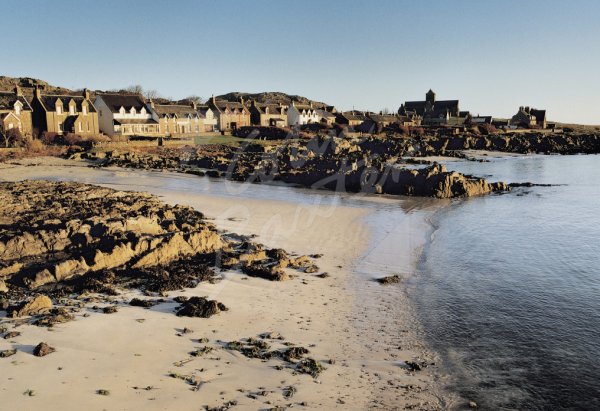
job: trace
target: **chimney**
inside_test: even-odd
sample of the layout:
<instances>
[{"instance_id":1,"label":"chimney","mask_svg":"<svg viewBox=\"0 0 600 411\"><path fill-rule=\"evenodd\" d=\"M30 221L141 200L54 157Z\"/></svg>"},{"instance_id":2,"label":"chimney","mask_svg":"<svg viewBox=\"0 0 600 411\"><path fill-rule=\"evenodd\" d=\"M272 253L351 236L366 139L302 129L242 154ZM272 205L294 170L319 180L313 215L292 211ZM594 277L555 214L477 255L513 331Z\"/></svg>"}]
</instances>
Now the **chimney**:
<instances>
[{"instance_id":1,"label":"chimney","mask_svg":"<svg viewBox=\"0 0 600 411\"><path fill-rule=\"evenodd\" d=\"M15 85L14 92L16 96L23 96L21 88L20 89L19 85Z\"/></svg>"},{"instance_id":2,"label":"chimney","mask_svg":"<svg viewBox=\"0 0 600 411\"><path fill-rule=\"evenodd\" d=\"M35 97L39 99L41 99L41 91L39 87L37 86L36 85L35 92Z\"/></svg>"},{"instance_id":3,"label":"chimney","mask_svg":"<svg viewBox=\"0 0 600 411\"><path fill-rule=\"evenodd\" d=\"M197 105L196 101L192 101L191 103L191 107L195 110L197 110Z\"/></svg>"},{"instance_id":4,"label":"chimney","mask_svg":"<svg viewBox=\"0 0 600 411\"><path fill-rule=\"evenodd\" d=\"M153 100L154 99L149 99L149 104L152 109L154 109L155 108L155 104Z\"/></svg>"}]
</instances>

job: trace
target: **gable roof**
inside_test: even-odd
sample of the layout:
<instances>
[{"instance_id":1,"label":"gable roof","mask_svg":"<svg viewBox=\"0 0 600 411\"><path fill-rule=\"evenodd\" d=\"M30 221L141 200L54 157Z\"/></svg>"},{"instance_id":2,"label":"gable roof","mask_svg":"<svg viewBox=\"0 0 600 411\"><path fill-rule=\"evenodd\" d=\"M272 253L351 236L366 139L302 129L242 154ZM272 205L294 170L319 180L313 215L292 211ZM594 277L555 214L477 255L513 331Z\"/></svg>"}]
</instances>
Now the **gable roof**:
<instances>
[{"instance_id":1,"label":"gable roof","mask_svg":"<svg viewBox=\"0 0 600 411\"><path fill-rule=\"evenodd\" d=\"M108 106L112 113L118 113L121 107L124 107L127 112L133 107L139 112L142 108L146 108L146 104L142 97L136 94L101 94L97 97L102 99L107 106Z\"/></svg>"},{"instance_id":2,"label":"gable roof","mask_svg":"<svg viewBox=\"0 0 600 411\"><path fill-rule=\"evenodd\" d=\"M285 115L286 111L286 108L279 105L280 104L260 103L254 103L253 107L261 114L267 114L266 108L267 109L268 107L268 114L272 114Z\"/></svg>"},{"instance_id":3,"label":"gable roof","mask_svg":"<svg viewBox=\"0 0 600 411\"><path fill-rule=\"evenodd\" d=\"M153 108L156 113L160 116L169 116L171 117L176 116L180 118L187 116L190 116L194 117L198 115L198 112L194 108L189 105L164 104L155 104Z\"/></svg>"},{"instance_id":4,"label":"gable roof","mask_svg":"<svg viewBox=\"0 0 600 411\"><path fill-rule=\"evenodd\" d=\"M324 118L336 118L336 116L334 114L322 109L317 109L315 110L318 115Z\"/></svg>"},{"instance_id":5,"label":"gable roof","mask_svg":"<svg viewBox=\"0 0 600 411\"><path fill-rule=\"evenodd\" d=\"M33 111L28 101L22 96L18 96L13 92L4 91L0 91L0 110L14 110L14 105L17 101L21 102L23 106L23 110Z\"/></svg>"},{"instance_id":6,"label":"gable roof","mask_svg":"<svg viewBox=\"0 0 600 411\"><path fill-rule=\"evenodd\" d=\"M54 111L57 101L61 102L65 111L67 110L70 102L72 99L75 103L77 111L82 111L82 103L87 100L83 96L77 95L50 95L42 94L40 100L43 106L46 111ZM88 112L95 112L96 110L93 104L88 100Z\"/></svg>"}]
</instances>

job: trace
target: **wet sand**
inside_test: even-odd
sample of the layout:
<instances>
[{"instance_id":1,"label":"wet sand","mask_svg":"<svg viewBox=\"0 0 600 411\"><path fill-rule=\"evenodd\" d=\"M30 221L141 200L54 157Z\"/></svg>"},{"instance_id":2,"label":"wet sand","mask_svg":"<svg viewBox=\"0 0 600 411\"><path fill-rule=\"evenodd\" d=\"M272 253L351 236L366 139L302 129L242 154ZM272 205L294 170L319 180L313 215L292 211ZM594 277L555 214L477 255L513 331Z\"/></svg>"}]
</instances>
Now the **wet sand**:
<instances>
[{"instance_id":1,"label":"wet sand","mask_svg":"<svg viewBox=\"0 0 600 411\"><path fill-rule=\"evenodd\" d=\"M320 272L328 272L329 278L302 275L288 282L270 282L225 270L223 281L168 295L199 295L218 299L231 309L209 319L183 319L172 314L172 306L165 304L147 310L128 306L111 315L91 312L89 317L56 326L52 331L32 326L19 326L22 336L0 343L2 349L14 347L20 351L9 359L0 359L4 366L0 396L8 409L44 408L49 409L201 409L202 405L218 406L234 399L239 409L266 409L293 404L298 409L402 409L410 405L422 409L439 409L445 406L435 365L410 373L404 361L419 359L436 362L419 336L419 327L410 308L407 295L412 267L426 237L425 213L406 212L414 205L404 204L406 219L397 211L392 240L382 237L385 214L376 215L377 204L393 208L403 199L365 198L362 205L351 196L338 196L279 187L248 185L220 181L206 185L209 179L170 173L133 171L118 169L100 170L83 167L81 163L50 159L21 161L35 166L1 164L0 181L45 178L93 183L123 190L147 191L160 196L166 203L190 205L206 214L222 230L256 236L255 241L301 254L324 254L318 261ZM266 332L279 332L288 341L309 348L312 357L323 362L326 369L318 378L276 369L271 365L221 348L217 340L232 341ZM188 353L202 345L195 340L208 337L213 352L179 366L178 362L189 358ZM399 272L409 282L383 288L372 279ZM41 340L57 348L56 352L42 359L31 356L31 350ZM196 375L203 381L197 392L181 381L168 374ZM289 399L282 395L290 385L298 391ZM109 396L96 395L98 389L109 390ZM185 326L194 332L180 335ZM32 389L35 396L22 395Z\"/></svg>"}]
</instances>

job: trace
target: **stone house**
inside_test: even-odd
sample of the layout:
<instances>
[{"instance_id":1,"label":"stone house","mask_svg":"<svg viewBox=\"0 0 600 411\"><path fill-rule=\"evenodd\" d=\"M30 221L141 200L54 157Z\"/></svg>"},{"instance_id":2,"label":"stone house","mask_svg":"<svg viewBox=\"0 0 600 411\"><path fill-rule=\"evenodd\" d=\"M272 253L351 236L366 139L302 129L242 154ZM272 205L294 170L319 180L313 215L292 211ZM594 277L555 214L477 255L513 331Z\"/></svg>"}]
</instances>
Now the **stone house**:
<instances>
[{"instance_id":1,"label":"stone house","mask_svg":"<svg viewBox=\"0 0 600 411\"><path fill-rule=\"evenodd\" d=\"M341 113L336 113L336 121L338 124L347 125L350 127L355 127L360 125L369 119L367 115L363 112L355 110L348 111Z\"/></svg>"},{"instance_id":2,"label":"stone house","mask_svg":"<svg viewBox=\"0 0 600 411\"><path fill-rule=\"evenodd\" d=\"M199 113L195 101L188 105L178 104L156 104L150 100L150 106L154 112L158 115L160 132L165 136L174 136L197 135L204 131L204 126Z\"/></svg>"},{"instance_id":3,"label":"stone house","mask_svg":"<svg viewBox=\"0 0 600 411\"><path fill-rule=\"evenodd\" d=\"M22 135L31 137L33 135L32 116L32 108L27 100L23 95L20 88L16 86L13 92L0 92L0 133L3 133L11 129L19 129Z\"/></svg>"},{"instance_id":4,"label":"stone house","mask_svg":"<svg viewBox=\"0 0 600 411\"><path fill-rule=\"evenodd\" d=\"M287 108L280 104L273 104L257 103L254 99L249 107L251 121L252 125L269 127L285 127L288 123L288 119Z\"/></svg>"},{"instance_id":5,"label":"stone house","mask_svg":"<svg viewBox=\"0 0 600 411\"><path fill-rule=\"evenodd\" d=\"M332 125L335 124L336 120L336 116L334 113L330 112L325 109L317 109L316 111L318 116L320 117L320 123L328 125Z\"/></svg>"},{"instance_id":6,"label":"stone house","mask_svg":"<svg viewBox=\"0 0 600 411\"><path fill-rule=\"evenodd\" d=\"M511 119L510 124L516 126L528 128L537 126L543 129L547 128L546 110L540 110L528 107L521 106L518 111Z\"/></svg>"},{"instance_id":7,"label":"stone house","mask_svg":"<svg viewBox=\"0 0 600 411\"><path fill-rule=\"evenodd\" d=\"M216 100L214 96L212 96L207 105L213 112L217 120L217 127L220 131L235 130L240 127L249 126L251 125L250 116L250 112L244 103L243 99L239 102L231 102L223 100Z\"/></svg>"},{"instance_id":8,"label":"stone house","mask_svg":"<svg viewBox=\"0 0 600 411\"><path fill-rule=\"evenodd\" d=\"M292 101L292 105L288 109L288 125L293 126L303 125L307 124L318 123L321 121L321 118L312 104L302 104Z\"/></svg>"},{"instance_id":9,"label":"stone house","mask_svg":"<svg viewBox=\"0 0 600 411\"><path fill-rule=\"evenodd\" d=\"M107 93L97 95L95 102L98 112L100 130L104 133L110 136L117 135L136 135L159 136L163 135L161 131L158 116L151 107L140 95L134 94L117 94Z\"/></svg>"},{"instance_id":10,"label":"stone house","mask_svg":"<svg viewBox=\"0 0 600 411\"><path fill-rule=\"evenodd\" d=\"M197 112L200 118L201 122L202 131L207 132L213 132L217 131L217 118L214 113L212 109L211 109L206 105L197 105Z\"/></svg>"},{"instance_id":11,"label":"stone house","mask_svg":"<svg viewBox=\"0 0 600 411\"><path fill-rule=\"evenodd\" d=\"M59 134L72 133L83 135L95 135L100 133L98 113L95 106L90 99L90 93L85 89L81 95L60 95L42 94L41 88L36 88L31 102L31 106L33 110L32 121L34 132L40 135L45 132L51 132Z\"/></svg>"}]
</instances>

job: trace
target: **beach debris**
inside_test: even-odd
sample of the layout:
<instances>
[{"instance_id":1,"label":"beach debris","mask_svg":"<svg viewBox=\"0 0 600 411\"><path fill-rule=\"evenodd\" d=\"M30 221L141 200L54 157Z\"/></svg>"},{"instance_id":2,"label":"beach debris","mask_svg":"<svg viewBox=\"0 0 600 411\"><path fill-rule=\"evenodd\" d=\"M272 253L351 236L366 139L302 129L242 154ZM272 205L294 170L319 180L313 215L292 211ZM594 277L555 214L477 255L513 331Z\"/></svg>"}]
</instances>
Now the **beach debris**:
<instances>
[{"instance_id":1,"label":"beach debris","mask_svg":"<svg viewBox=\"0 0 600 411\"><path fill-rule=\"evenodd\" d=\"M305 358L298 362L295 368L297 372L308 374L315 378L325 370L321 364L315 360L311 358Z\"/></svg>"},{"instance_id":2,"label":"beach debris","mask_svg":"<svg viewBox=\"0 0 600 411\"><path fill-rule=\"evenodd\" d=\"M44 342L40 342L34 349L33 351L33 355L38 357L42 357L52 353L56 351L55 349Z\"/></svg>"},{"instance_id":3,"label":"beach debris","mask_svg":"<svg viewBox=\"0 0 600 411\"><path fill-rule=\"evenodd\" d=\"M283 389L283 395L285 398L289 398L293 397L297 390L295 386L288 386Z\"/></svg>"},{"instance_id":4,"label":"beach debris","mask_svg":"<svg viewBox=\"0 0 600 411\"><path fill-rule=\"evenodd\" d=\"M146 308L150 308L154 306L163 302L165 301L162 299L157 299L153 300L151 299L147 299L133 298L129 303L130 306L134 306Z\"/></svg>"},{"instance_id":5,"label":"beach debris","mask_svg":"<svg viewBox=\"0 0 600 411\"><path fill-rule=\"evenodd\" d=\"M212 350L213 352L213 348L208 346L203 346L205 347L201 347L189 353L191 356L198 357L203 356L203 355L211 352Z\"/></svg>"},{"instance_id":6,"label":"beach debris","mask_svg":"<svg viewBox=\"0 0 600 411\"><path fill-rule=\"evenodd\" d=\"M204 410L207 411L226 411L237 405L239 403L235 400L231 400L219 406L213 406L215 407L208 406L204 406Z\"/></svg>"},{"instance_id":7,"label":"beach debris","mask_svg":"<svg viewBox=\"0 0 600 411\"><path fill-rule=\"evenodd\" d=\"M32 323L37 326L42 326L51 327L55 324L64 323L74 320L74 316L65 308L60 307L51 309L49 314L41 317Z\"/></svg>"},{"instance_id":8,"label":"beach debris","mask_svg":"<svg viewBox=\"0 0 600 411\"><path fill-rule=\"evenodd\" d=\"M228 311L228 308L223 304L215 300L209 300L204 297L191 297L177 308L176 315L178 316L199 317L204 318L208 318L223 311Z\"/></svg>"},{"instance_id":9,"label":"beach debris","mask_svg":"<svg viewBox=\"0 0 600 411\"><path fill-rule=\"evenodd\" d=\"M28 396L35 396L36 394L34 390L28 389L23 392L23 395Z\"/></svg>"},{"instance_id":10,"label":"beach debris","mask_svg":"<svg viewBox=\"0 0 600 411\"><path fill-rule=\"evenodd\" d=\"M102 310L104 314L110 314L118 312L118 307L116 306L107 306L102 309Z\"/></svg>"},{"instance_id":11,"label":"beach debris","mask_svg":"<svg viewBox=\"0 0 600 411\"><path fill-rule=\"evenodd\" d=\"M428 366L427 362L423 360L417 360L413 361L405 361L405 365L409 371L420 371Z\"/></svg>"},{"instance_id":12,"label":"beach debris","mask_svg":"<svg viewBox=\"0 0 600 411\"><path fill-rule=\"evenodd\" d=\"M12 332L8 332L2 337L6 340L11 339L17 337L21 335L21 333L17 331L10 331Z\"/></svg>"},{"instance_id":13,"label":"beach debris","mask_svg":"<svg viewBox=\"0 0 600 411\"><path fill-rule=\"evenodd\" d=\"M109 396L110 395L110 391L105 389L99 389L95 392L99 395L105 396Z\"/></svg>"},{"instance_id":14,"label":"beach debris","mask_svg":"<svg viewBox=\"0 0 600 411\"><path fill-rule=\"evenodd\" d=\"M324 279L325 278L331 277L330 276L328 272L324 272L320 274L315 275L317 276L316 277Z\"/></svg>"},{"instance_id":15,"label":"beach debris","mask_svg":"<svg viewBox=\"0 0 600 411\"><path fill-rule=\"evenodd\" d=\"M474 401L469 401L469 408L473 409L478 408L478 404Z\"/></svg>"},{"instance_id":16,"label":"beach debris","mask_svg":"<svg viewBox=\"0 0 600 411\"><path fill-rule=\"evenodd\" d=\"M10 349L6 350L0 350L0 358L5 358L10 357L16 354L17 350L15 349Z\"/></svg>"},{"instance_id":17,"label":"beach debris","mask_svg":"<svg viewBox=\"0 0 600 411\"><path fill-rule=\"evenodd\" d=\"M377 282L383 285L387 285L399 283L401 281L401 277L397 274L393 274L395 275L392 275L376 279Z\"/></svg>"}]
</instances>

